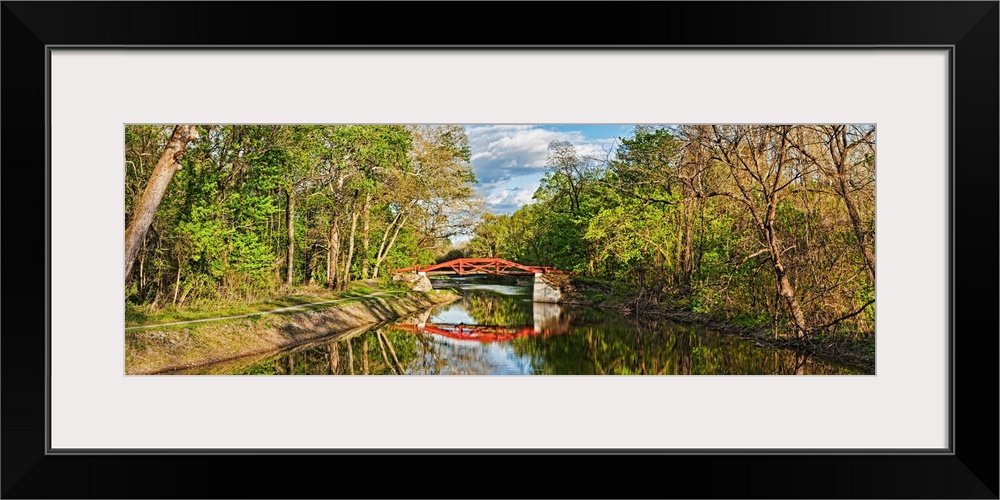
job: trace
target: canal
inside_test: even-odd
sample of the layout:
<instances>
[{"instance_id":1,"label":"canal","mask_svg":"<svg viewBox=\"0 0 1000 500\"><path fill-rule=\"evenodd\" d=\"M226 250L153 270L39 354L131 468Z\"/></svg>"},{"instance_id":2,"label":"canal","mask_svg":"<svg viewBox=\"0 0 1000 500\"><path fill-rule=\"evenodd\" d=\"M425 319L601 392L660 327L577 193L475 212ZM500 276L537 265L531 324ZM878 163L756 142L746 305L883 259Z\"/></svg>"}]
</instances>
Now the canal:
<instances>
[{"instance_id":1,"label":"canal","mask_svg":"<svg viewBox=\"0 0 1000 500\"><path fill-rule=\"evenodd\" d=\"M592 308L532 302L531 278L519 282L488 276L466 276L434 281L435 288L454 287L462 293L461 299L394 322L365 328L269 354L242 358L175 372L179 374L268 374L369 375L396 374L421 375L704 375L865 374L861 369L827 361L799 352L762 345L754 341L712 331L702 326L661 320L644 320Z\"/></svg>"}]
</instances>

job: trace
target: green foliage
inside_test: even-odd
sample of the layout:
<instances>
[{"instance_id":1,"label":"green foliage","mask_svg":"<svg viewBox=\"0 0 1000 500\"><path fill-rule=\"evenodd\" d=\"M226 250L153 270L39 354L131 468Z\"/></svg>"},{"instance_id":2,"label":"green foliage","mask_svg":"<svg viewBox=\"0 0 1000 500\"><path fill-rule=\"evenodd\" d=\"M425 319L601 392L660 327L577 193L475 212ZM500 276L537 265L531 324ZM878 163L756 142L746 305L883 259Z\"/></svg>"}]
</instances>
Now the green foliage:
<instances>
[{"instance_id":1,"label":"green foliage","mask_svg":"<svg viewBox=\"0 0 1000 500\"><path fill-rule=\"evenodd\" d=\"M642 292L669 299L698 313L751 326L772 325L777 314L780 329L788 330L792 320L787 299L776 294L778 281L773 260L776 253L809 325L822 325L845 316L873 298L874 288L866 273L858 235L846 211L843 195L830 188L840 167L858 188L851 195L861 214L860 225L874 241L874 172L871 153L874 145L863 141L871 129L862 125L851 129L859 156L857 162L837 167L827 148L817 146L838 130L835 126L803 127L709 127L705 126L661 127L639 126L632 137L623 138L614 158L600 165L589 164L567 143L550 144L549 167L535 195L535 202L509 215L483 215L468 246L470 256L499 257L529 264L546 265L633 286L632 297ZM874 330L874 305L840 323L838 328L868 336ZM587 292L585 298L614 300L605 293ZM779 164L773 152L784 148L784 162ZM785 137L784 142L765 143L774 137Z\"/></svg>"},{"instance_id":2,"label":"green foliage","mask_svg":"<svg viewBox=\"0 0 1000 500\"><path fill-rule=\"evenodd\" d=\"M368 278L377 264L381 278L391 269L458 257L498 257L526 264L549 266L618 284L614 290L589 290L589 300L626 300L628 294L671 299L699 313L740 322L788 328L793 322L788 299L777 294L776 257L809 326L832 324L831 332L860 338L872 336L874 319L874 286L863 250L874 253L874 141L870 126L638 126L607 161L584 157L569 142L550 143L547 170L531 203L508 215L478 214L470 199L475 178L469 162L473 154L462 126L337 125L331 126L240 125L199 127L200 140L190 146L160 205L129 283L124 284L128 302L155 310L191 307L210 300L248 301L271 296L284 288L290 259L293 286L308 284L344 289L350 281ZM125 213L126 223L170 134L170 126L128 126L125 130ZM466 247L447 255L447 237L469 229L475 234ZM853 140L849 155L838 160L824 145L833 140ZM289 219L293 229L293 252L289 260ZM851 191L837 189L842 178Z\"/></svg>"},{"instance_id":3,"label":"green foliage","mask_svg":"<svg viewBox=\"0 0 1000 500\"><path fill-rule=\"evenodd\" d=\"M129 302L159 309L166 305L191 306L205 300L253 300L274 295L284 286L289 259L292 264L292 284L319 284L338 289L350 281L369 276L378 260L381 275L389 268L432 262L440 236L424 226L423 211L432 200L449 203L470 197L475 178L468 163L471 154L464 128L451 126L413 128L397 125L318 126L237 125L199 127L200 137L181 158L182 166L170 182L140 255L138 269L125 286ZM170 135L170 126L127 126L125 131L126 153L126 221L142 193L155 162ZM447 192L432 192L436 181L450 187ZM289 223L293 225L293 254L289 256ZM339 283L330 283L329 268L336 269ZM350 239L352 221L357 221L353 243ZM349 252L351 264L344 275ZM418 151L417 131L422 149Z\"/></svg>"}]
</instances>

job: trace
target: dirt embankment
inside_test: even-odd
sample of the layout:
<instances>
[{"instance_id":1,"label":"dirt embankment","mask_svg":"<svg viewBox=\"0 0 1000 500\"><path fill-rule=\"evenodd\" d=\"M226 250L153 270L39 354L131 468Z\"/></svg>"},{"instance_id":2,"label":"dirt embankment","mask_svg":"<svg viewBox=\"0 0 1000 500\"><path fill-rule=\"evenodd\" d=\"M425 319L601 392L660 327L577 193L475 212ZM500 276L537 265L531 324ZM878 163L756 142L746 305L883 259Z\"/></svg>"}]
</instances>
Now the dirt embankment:
<instances>
[{"instance_id":1,"label":"dirt embankment","mask_svg":"<svg viewBox=\"0 0 1000 500\"><path fill-rule=\"evenodd\" d=\"M456 300L460 297L451 291L411 292L363 298L312 310L254 316L246 318L127 331L125 335L125 374L149 374L198 366L244 356L269 352L290 347L311 340L351 331L366 325L373 325L425 310L436 305Z\"/></svg>"}]
</instances>

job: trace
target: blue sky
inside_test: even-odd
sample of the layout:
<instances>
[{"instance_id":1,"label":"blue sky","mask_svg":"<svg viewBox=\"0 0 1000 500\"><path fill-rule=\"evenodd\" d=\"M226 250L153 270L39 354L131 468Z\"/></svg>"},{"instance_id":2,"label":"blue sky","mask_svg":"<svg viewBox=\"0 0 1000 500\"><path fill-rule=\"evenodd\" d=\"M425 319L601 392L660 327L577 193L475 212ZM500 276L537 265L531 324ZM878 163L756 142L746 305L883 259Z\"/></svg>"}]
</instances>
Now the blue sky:
<instances>
[{"instance_id":1,"label":"blue sky","mask_svg":"<svg viewBox=\"0 0 1000 500\"><path fill-rule=\"evenodd\" d=\"M578 154L597 156L603 158L616 149L619 137L629 137L634 125L575 125L466 125L472 152L471 163L478 180L477 193L486 200L488 211L497 214L510 214L531 201L546 170L545 164L548 153L548 144L553 141L568 141L576 146Z\"/></svg>"}]
</instances>

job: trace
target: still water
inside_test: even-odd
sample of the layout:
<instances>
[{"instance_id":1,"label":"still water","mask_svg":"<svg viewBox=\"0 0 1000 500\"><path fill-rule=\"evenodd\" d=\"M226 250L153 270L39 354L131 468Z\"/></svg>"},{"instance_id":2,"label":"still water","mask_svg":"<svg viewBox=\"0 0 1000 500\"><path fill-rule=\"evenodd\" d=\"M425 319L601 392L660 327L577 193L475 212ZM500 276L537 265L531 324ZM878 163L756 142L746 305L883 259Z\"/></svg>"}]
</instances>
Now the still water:
<instances>
[{"instance_id":1,"label":"still water","mask_svg":"<svg viewBox=\"0 0 1000 500\"><path fill-rule=\"evenodd\" d=\"M613 374L636 375L724 374L863 374L863 370L827 362L795 351L761 346L753 341L715 332L700 326L674 322L641 320L591 308L532 302L530 280L523 284L497 284L494 277L468 276L435 283L435 287L447 286L459 288L462 299L389 324L357 330L276 353L203 366L178 373L361 375L365 374L464 375L582 375Z\"/></svg>"}]
</instances>

